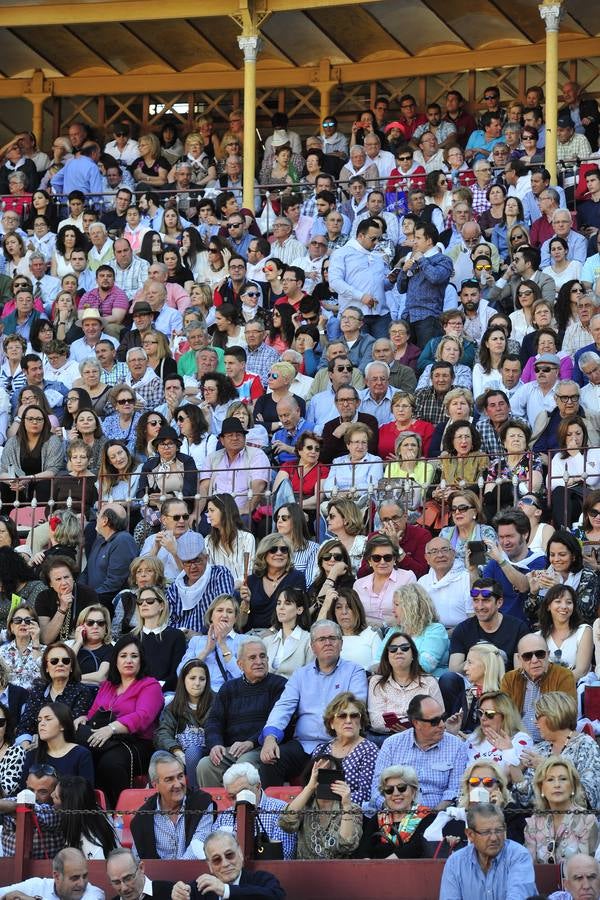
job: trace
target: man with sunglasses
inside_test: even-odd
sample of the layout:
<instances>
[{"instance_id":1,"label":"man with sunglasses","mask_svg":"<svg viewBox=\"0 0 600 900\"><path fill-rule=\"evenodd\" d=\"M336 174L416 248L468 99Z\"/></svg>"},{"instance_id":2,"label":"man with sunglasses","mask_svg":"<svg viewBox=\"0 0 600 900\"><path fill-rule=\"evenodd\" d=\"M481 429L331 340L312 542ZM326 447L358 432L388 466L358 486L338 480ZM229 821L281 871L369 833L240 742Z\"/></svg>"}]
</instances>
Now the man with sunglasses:
<instances>
[{"instance_id":1,"label":"man with sunglasses","mask_svg":"<svg viewBox=\"0 0 600 900\"><path fill-rule=\"evenodd\" d=\"M581 404L581 389L575 380L563 379L557 383L554 395L556 405L551 411L545 410L540 412L534 424L530 445L534 452L542 454L542 458L547 461L549 452L558 447L558 432L563 420L574 415L580 416L584 419L588 432L590 446L595 447L600 444L600 405L588 411ZM597 322L600 336L600 316L597 316Z\"/></svg>"},{"instance_id":2,"label":"man with sunglasses","mask_svg":"<svg viewBox=\"0 0 600 900\"><path fill-rule=\"evenodd\" d=\"M439 896L440 900L472 900L477 897L504 898L512 900L523 900L536 894L535 873L531 856L521 844L506 838L506 826L503 811L490 803L476 803L468 806L466 834L470 844L452 854L444 866Z\"/></svg>"},{"instance_id":3,"label":"man with sunglasses","mask_svg":"<svg viewBox=\"0 0 600 900\"><path fill-rule=\"evenodd\" d=\"M518 644L518 660L517 667L506 673L502 680L500 689L510 697L520 714L528 732L536 742L542 740L536 723L535 704L541 695L550 692L565 692L577 700L575 680L571 670L557 663L550 662L550 653L545 639L540 634L527 634L521 638Z\"/></svg>"},{"instance_id":4,"label":"man with sunglasses","mask_svg":"<svg viewBox=\"0 0 600 900\"><path fill-rule=\"evenodd\" d=\"M379 786L380 774L386 767L398 765L411 766L417 771L421 802L426 806L441 811L452 805L459 792L461 776L467 765L467 745L457 737L447 732L444 720L444 709L434 698L418 693L409 703L407 715L412 727L401 733L392 735L384 741L377 758L372 785L372 799L379 807L382 802Z\"/></svg>"},{"instance_id":5,"label":"man with sunglasses","mask_svg":"<svg viewBox=\"0 0 600 900\"><path fill-rule=\"evenodd\" d=\"M321 433L325 425L329 421L336 396L338 390L351 384L354 367L353 363L347 355L337 356L330 360L327 366L329 377L329 386L312 396L307 406L306 416L308 420L316 423L316 433Z\"/></svg>"},{"instance_id":6,"label":"man with sunglasses","mask_svg":"<svg viewBox=\"0 0 600 900\"><path fill-rule=\"evenodd\" d=\"M326 422L322 429L322 445L320 457L320 461L325 464L330 464L337 456L342 456L348 451L344 441L344 437L350 425L359 422L367 425L371 432L368 448L369 453L377 455L379 425L375 417L367 413L359 412L360 399L357 389L350 384L342 384L335 392L335 405L338 415Z\"/></svg>"},{"instance_id":7,"label":"man with sunglasses","mask_svg":"<svg viewBox=\"0 0 600 900\"><path fill-rule=\"evenodd\" d=\"M115 123L112 130L113 140L106 144L104 151L118 161L123 163L127 166L131 166L140 156L138 143L130 135L130 126L125 123Z\"/></svg>"},{"instance_id":8,"label":"man with sunglasses","mask_svg":"<svg viewBox=\"0 0 600 900\"><path fill-rule=\"evenodd\" d=\"M64 839L60 825L60 817L52 803L52 794L58 783L58 774L52 765L37 764L30 767L24 786L36 797L33 808L41 830L34 829L31 859L43 859L59 851L64 845ZM3 817L2 838L2 856L14 856L16 847L16 819L15 814L18 804L17 797L0 798L0 813Z\"/></svg>"},{"instance_id":9,"label":"man with sunglasses","mask_svg":"<svg viewBox=\"0 0 600 900\"><path fill-rule=\"evenodd\" d=\"M177 542L190 528L189 522L190 516L186 502L172 498L164 501L161 506L161 524L162 530L147 537L139 553L139 557L153 557L162 561L167 579L171 583L184 568L178 555Z\"/></svg>"},{"instance_id":10,"label":"man with sunglasses","mask_svg":"<svg viewBox=\"0 0 600 900\"><path fill-rule=\"evenodd\" d=\"M557 354L546 353L538 356L534 364L535 381L522 384L511 399L511 408L513 415L525 419L533 430L540 414L545 413L551 413L556 407L555 394L560 384L559 377L561 359Z\"/></svg>"}]
</instances>

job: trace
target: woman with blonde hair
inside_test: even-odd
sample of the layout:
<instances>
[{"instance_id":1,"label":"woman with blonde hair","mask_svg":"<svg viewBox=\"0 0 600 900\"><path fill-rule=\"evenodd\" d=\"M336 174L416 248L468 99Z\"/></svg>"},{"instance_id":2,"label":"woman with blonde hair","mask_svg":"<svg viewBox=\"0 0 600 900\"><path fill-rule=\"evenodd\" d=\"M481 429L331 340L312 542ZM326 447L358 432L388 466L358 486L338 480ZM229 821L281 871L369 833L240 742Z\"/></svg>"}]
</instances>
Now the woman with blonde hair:
<instances>
[{"instance_id":1,"label":"woman with blonde hair","mask_svg":"<svg viewBox=\"0 0 600 900\"><path fill-rule=\"evenodd\" d=\"M339 541L346 550L350 558L353 573L357 572L361 564L368 537L363 533L365 514L353 501L347 498L341 497L328 502L326 514L326 522L327 532Z\"/></svg>"},{"instance_id":2,"label":"woman with blonde hair","mask_svg":"<svg viewBox=\"0 0 600 900\"><path fill-rule=\"evenodd\" d=\"M74 638L68 642L76 655L81 672L83 683L96 687L106 680L112 655L111 626L111 619L108 610L100 604L92 604L83 609L77 617Z\"/></svg>"},{"instance_id":3,"label":"woman with blonde hair","mask_svg":"<svg viewBox=\"0 0 600 900\"><path fill-rule=\"evenodd\" d=\"M134 180L140 185L140 189L144 190L150 186L160 188L166 184L170 166L165 157L161 155L161 146L158 137L152 133L139 136L138 144L140 156L131 166Z\"/></svg>"},{"instance_id":4,"label":"woman with blonde hair","mask_svg":"<svg viewBox=\"0 0 600 900\"><path fill-rule=\"evenodd\" d=\"M449 639L446 628L440 623L432 601L426 590L416 582L397 589L393 596L393 617L395 627L410 635L418 651L418 662L425 673L438 676L447 670L449 655Z\"/></svg>"},{"instance_id":5,"label":"woman with blonde hair","mask_svg":"<svg viewBox=\"0 0 600 900\"><path fill-rule=\"evenodd\" d=\"M594 855L598 841L598 827L594 813L585 814L586 800L577 768L567 759L561 756L552 755L536 768L533 780L534 800L534 814L525 821L525 844L531 855L534 863L557 864L576 854Z\"/></svg>"},{"instance_id":6,"label":"woman with blonde hair","mask_svg":"<svg viewBox=\"0 0 600 900\"><path fill-rule=\"evenodd\" d=\"M470 763L478 759L492 762L512 777L521 766L520 756L523 750L531 748L533 744L532 738L526 731L519 712L510 697L502 691L495 689L484 691L479 697L476 711L479 724L468 740L467 747Z\"/></svg>"},{"instance_id":7,"label":"woman with blonde hair","mask_svg":"<svg viewBox=\"0 0 600 900\"><path fill-rule=\"evenodd\" d=\"M402 502L410 511L421 510L426 491L434 479L435 473L435 465L428 462L422 458L423 454L422 439L420 434L410 431L399 433L395 445L395 460L389 463L386 467L384 475L385 479L402 479ZM392 486L397 490L397 485Z\"/></svg>"},{"instance_id":8,"label":"woman with blonde hair","mask_svg":"<svg viewBox=\"0 0 600 900\"><path fill-rule=\"evenodd\" d=\"M293 568L293 549L291 543L285 536L276 533L265 536L259 543L254 560L253 570L239 590L241 617L244 632L256 628L269 629L277 601L281 592L291 587L306 591L306 584L304 575Z\"/></svg>"},{"instance_id":9,"label":"woman with blonde hair","mask_svg":"<svg viewBox=\"0 0 600 900\"><path fill-rule=\"evenodd\" d=\"M179 628L169 626L170 608L166 593L156 586L148 586L139 589L136 601L139 623L133 632L137 637L146 654L148 673L159 681L164 691L174 691L177 683L177 669L186 651L186 638Z\"/></svg>"},{"instance_id":10,"label":"woman with blonde hair","mask_svg":"<svg viewBox=\"0 0 600 900\"><path fill-rule=\"evenodd\" d=\"M192 637L177 670L179 676L187 664L193 660L200 661L208 667L212 689L216 692L229 679L239 677L241 673L237 663L238 653L241 638L240 631L240 607L237 599L227 594L223 594L216 597L208 607L204 615L204 622L206 633Z\"/></svg>"},{"instance_id":11,"label":"woman with blonde hair","mask_svg":"<svg viewBox=\"0 0 600 900\"><path fill-rule=\"evenodd\" d=\"M121 635L131 632L138 625L137 608L136 602L139 590L144 587L155 586L161 589L165 589L167 584L162 560L152 556L138 557L132 561L129 571L128 587L122 589L115 597L113 603L114 613L112 621L112 634L113 640L117 640Z\"/></svg>"}]
</instances>

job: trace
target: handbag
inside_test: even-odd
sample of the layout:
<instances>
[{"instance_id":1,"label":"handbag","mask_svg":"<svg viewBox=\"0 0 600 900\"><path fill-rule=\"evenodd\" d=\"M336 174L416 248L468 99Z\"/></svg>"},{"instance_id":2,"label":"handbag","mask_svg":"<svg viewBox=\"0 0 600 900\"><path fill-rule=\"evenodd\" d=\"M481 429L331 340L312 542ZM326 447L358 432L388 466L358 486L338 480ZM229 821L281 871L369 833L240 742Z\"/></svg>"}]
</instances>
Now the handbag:
<instances>
[{"instance_id":1,"label":"handbag","mask_svg":"<svg viewBox=\"0 0 600 900\"><path fill-rule=\"evenodd\" d=\"M256 859L265 860L284 860L283 845L282 841L274 841L270 839L259 816L257 810L255 819L260 829L255 837L255 855Z\"/></svg>"},{"instance_id":2,"label":"handbag","mask_svg":"<svg viewBox=\"0 0 600 900\"><path fill-rule=\"evenodd\" d=\"M96 711L91 719L86 723L79 725L76 731L76 738L78 743L84 746L88 746L88 741L92 734L92 731L102 728L114 721L112 710L101 709Z\"/></svg>"},{"instance_id":3,"label":"handbag","mask_svg":"<svg viewBox=\"0 0 600 900\"><path fill-rule=\"evenodd\" d=\"M584 689L583 700L583 716L591 720L591 721L600 720L600 685L586 685Z\"/></svg>"}]
</instances>

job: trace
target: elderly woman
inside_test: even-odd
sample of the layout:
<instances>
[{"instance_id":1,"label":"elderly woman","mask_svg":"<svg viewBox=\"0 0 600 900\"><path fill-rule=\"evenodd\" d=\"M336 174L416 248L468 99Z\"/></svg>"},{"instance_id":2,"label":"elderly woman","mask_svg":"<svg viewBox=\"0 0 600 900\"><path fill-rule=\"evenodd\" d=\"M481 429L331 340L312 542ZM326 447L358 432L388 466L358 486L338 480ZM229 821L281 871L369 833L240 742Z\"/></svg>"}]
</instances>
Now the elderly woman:
<instances>
[{"instance_id":1,"label":"elderly woman","mask_svg":"<svg viewBox=\"0 0 600 900\"><path fill-rule=\"evenodd\" d=\"M81 385L88 393L91 400L91 407L99 417L103 417L105 408L109 401L111 386L101 381L104 370L96 358L89 358L82 361L79 365L79 369L81 377Z\"/></svg>"},{"instance_id":2,"label":"elderly woman","mask_svg":"<svg viewBox=\"0 0 600 900\"><path fill-rule=\"evenodd\" d=\"M324 483L324 491L328 497L335 496L337 492L357 498L361 505L367 505L369 486L375 488L383 475L383 466L381 458L368 452L368 447L371 436L371 429L365 424L358 422L347 428L344 437L344 441L348 450L347 454L334 459L329 474Z\"/></svg>"},{"instance_id":3,"label":"elderly woman","mask_svg":"<svg viewBox=\"0 0 600 900\"><path fill-rule=\"evenodd\" d=\"M166 184L170 166L165 157L161 155L161 147L158 137L153 134L140 135L138 142L140 156L131 166L133 177L142 191L150 187L159 188Z\"/></svg>"},{"instance_id":4,"label":"elderly woman","mask_svg":"<svg viewBox=\"0 0 600 900\"><path fill-rule=\"evenodd\" d=\"M241 620L244 632L256 628L269 629L277 600L282 591L290 587L296 587L302 590L307 590L304 575L293 568L293 552L291 543L284 535L270 534L261 540L256 551L253 570L239 589Z\"/></svg>"},{"instance_id":5,"label":"elderly woman","mask_svg":"<svg viewBox=\"0 0 600 900\"><path fill-rule=\"evenodd\" d=\"M382 459L390 459L394 456L398 436L403 433L410 432L418 434L422 441L422 455L428 456L429 446L435 427L429 422L414 418L415 400L414 395L399 391L393 395L391 402L391 411L395 421L383 425L379 428L378 451Z\"/></svg>"},{"instance_id":6,"label":"elderly woman","mask_svg":"<svg viewBox=\"0 0 600 900\"><path fill-rule=\"evenodd\" d=\"M440 537L447 539L450 543L456 554L458 565L465 566L465 555L468 542L489 540L495 543L498 539L495 530L484 523L481 503L477 494L470 490L461 489L452 491L447 499L447 507L452 523L441 530Z\"/></svg>"},{"instance_id":7,"label":"elderly woman","mask_svg":"<svg viewBox=\"0 0 600 900\"><path fill-rule=\"evenodd\" d=\"M40 660L44 647L40 641L40 629L38 617L33 606L25 603L20 603L11 608L7 620L7 626L6 630L8 641L0 646L0 658L10 669L10 678L12 683L28 690L40 676Z\"/></svg>"},{"instance_id":8,"label":"elderly woman","mask_svg":"<svg viewBox=\"0 0 600 900\"><path fill-rule=\"evenodd\" d=\"M447 335L440 340L435 352L434 357L436 361L446 361L451 363L454 368L454 380L453 382L456 387L462 387L470 390L472 385L472 375L471 368L465 365L459 363L463 352L462 340L458 337L453 335ZM428 364L422 373L417 384L417 390L424 388L431 387L431 370L432 364Z\"/></svg>"},{"instance_id":9,"label":"elderly woman","mask_svg":"<svg viewBox=\"0 0 600 900\"><path fill-rule=\"evenodd\" d=\"M578 772L573 763L561 756L553 755L538 765L535 771L533 782L534 798L534 815L526 820L525 833L525 845L531 854L534 863L545 863L552 864L563 862L575 854L594 854L598 841L598 828L595 814L585 814L586 799Z\"/></svg>"},{"instance_id":10,"label":"elderly woman","mask_svg":"<svg viewBox=\"0 0 600 900\"><path fill-rule=\"evenodd\" d=\"M110 391L110 404L117 411L105 418L102 426L105 437L109 440L123 441L127 446L128 451L133 454L135 450L137 421L142 413L136 409L136 395L132 388L124 384L118 384Z\"/></svg>"},{"instance_id":11,"label":"elderly woman","mask_svg":"<svg viewBox=\"0 0 600 900\"><path fill-rule=\"evenodd\" d=\"M122 589L115 597L113 601L114 612L111 628L113 640L117 640L122 634L130 633L137 626L137 600L138 592L142 587L156 586L164 590L166 583L163 561L157 558L150 556L134 559L130 566L128 587Z\"/></svg>"},{"instance_id":12,"label":"elderly woman","mask_svg":"<svg viewBox=\"0 0 600 900\"><path fill-rule=\"evenodd\" d=\"M518 803L525 808L532 804L534 770L549 757L556 756L571 762L579 774L587 806L591 809L597 809L600 801L600 749L594 739L588 735L577 731L577 705L574 698L563 692L549 692L541 695L535 704L535 717L542 741L531 750L526 750L521 754L520 779L513 778L513 793Z\"/></svg>"},{"instance_id":13,"label":"elderly woman","mask_svg":"<svg viewBox=\"0 0 600 900\"><path fill-rule=\"evenodd\" d=\"M428 695L443 705L442 696L435 676L425 674L419 662L419 653L413 638L406 633L395 629L387 636L381 655L378 674L371 677L369 681L368 710L371 727L375 733L386 737L393 733L401 733L409 724L406 715L410 701L417 695Z\"/></svg>"},{"instance_id":14,"label":"elderly woman","mask_svg":"<svg viewBox=\"0 0 600 900\"><path fill-rule=\"evenodd\" d=\"M148 495L148 505L155 513L165 498L176 497L191 500L197 492L197 484L198 472L193 458L180 452L181 440L177 432L169 426L160 429L152 444L156 455L149 458L142 466L136 494L139 499Z\"/></svg>"},{"instance_id":15,"label":"elderly woman","mask_svg":"<svg viewBox=\"0 0 600 900\"><path fill-rule=\"evenodd\" d=\"M378 627L391 624L393 615L393 598L398 588L416 581L416 576L412 571L396 568L399 558L398 546L393 539L383 534L375 534L366 544L364 558L371 568L371 574L358 579L353 586L364 606L368 624Z\"/></svg>"},{"instance_id":16,"label":"elderly woman","mask_svg":"<svg viewBox=\"0 0 600 900\"><path fill-rule=\"evenodd\" d=\"M395 481L401 479L402 502L411 512L422 508L425 492L435 477L435 466L422 459L423 449L420 435L414 432L406 431L398 435L395 447L395 460L386 465L385 478ZM397 490L397 483L389 486Z\"/></svg>"},{"instance_id":17,"label":"elderly woman","mask_svg":"<svg viewBox=\"0 0 600 900\"><path fill-rule=\"evenodd\" d=\"M344 778L350 789L352 802L360 805L370 800L373 775L378 749L376 745L364 737L368 724L367 708L363 702L350 692L343 692L336 695L323 712L323 721L326 729L333 739L317 746L313 752L313 757L330 756L341 761Z\"/></svg>"},{"instance_id":18,"label":"elderly woman","mask_svg":"<svg viewBox=\"0 0 600 900\"><path fill-rule=\"evenodd\" d=\"M432 458L439 456L442 449L442 444L445 432L450 425L459 420L472 422L474 406L474 399L470 390L458 387L451 390L444 396L443 403L445 418L436 426L430 443L428 456Z\"/></svg>"},{"instance_id":19,"label":"elderly woman","mask_svg":"<svg viewBox=\"0 0 600 900\"><path fill-rule=\"evenodd\" d=\"M498 433L506 454L493 460L489 467L484 488L484 505L489 521L498 510L514 504L515 484L519 495L539 493L543 485L542 460L538 453L529 453L528 449L531 439L531 430L527 424L521 420L509 419L501 427Z\"/></svg>"},{"instance_id":20,"label":"elderly woman","mask_svg":"<svg viewBox=\"0 0 600 900\"><path fill-rule=\"evenodd\" d=\"M240 642L239 627L239 603L234 597L224 594L215 598L206 611L204 619L207 634L194 636L190 641L186 651L177 669L178 676L187 663L195 659L204 663L208 669L212 690L217 691L226 681L240 676L240 670L237 663L238 647Z\"/></svg>"},{"instance_id":21,"label":"elderly woman","mask_svg":"<svg viewBox=\"0 0 600 900\"><path fill-rule=\"evenodd\" d=\"M332 859L348 857L357 849L362 835L362 814L359 806L352 802L350 788L341 761L330 755L324 754L314 759L307 784L300 793L286 807L279 817L279 826L285 832L298 834L297 859ZM319 784L318 774L321 769L333 770L340 778L329 784ZM360 719L360 711L355 704L348 703L347 713L358 713Z\"/></svg>"},{"instance_id":22,"label":"elderly woman","mask_svg":"<svg viewBox=\"0 0 600 900\"><path fill-rule=\"evenodd\" d=\"M409 766L398 765L384 768L380 774L379 791L384 797L383 808L374 817L363 817L363 835L358 848L354 854L355 858L382 859L416 859L424 856L427 846L424 836L425 829L436 819L436 813L428 807L418 804L417 799L419 791L418 777L415 769Z\"/></svg>"},{"instance_id":23,"label":"elderly woman","mask_svg":"<svg viewBox=\"0 0 600 900\"><path fill-rule=\"evenodd\" d=\"M453 489L460 487L478 491L478 479L486 474L489 464L489 459L487 455L481 452L481 435L469 420L456 420L447 427L443 437L439 473L440 480L445 482L445 488L434 489L433 494L434 499L441 501L442 497L447 498Z\"/></svg>"}]
</instances>

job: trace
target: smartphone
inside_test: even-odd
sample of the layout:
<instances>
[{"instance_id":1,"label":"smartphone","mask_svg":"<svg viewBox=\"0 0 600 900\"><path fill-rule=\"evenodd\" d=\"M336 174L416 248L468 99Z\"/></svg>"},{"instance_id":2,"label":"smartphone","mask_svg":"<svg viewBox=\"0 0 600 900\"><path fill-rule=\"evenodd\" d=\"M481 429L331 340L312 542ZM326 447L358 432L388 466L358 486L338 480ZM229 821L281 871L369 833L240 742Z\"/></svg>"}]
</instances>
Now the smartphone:
<instances>
[{"instance_id":1,"label":"smartphone","mask_svg":"<svg viewBox=\"0 0 600 900\"><path fill-rule=\"evenodd\" d=\"M395 712L390 712L388 713L384 713L383 716L384 721L387 727L391 729L392 727L399 726L403 728L410 728L410 720L406 717L399 717Z\"/></svg>"},{"instance_id":2,"label":"smartphone","mask_svg":"<svg viewBox=\"0 0 600 900\"><path fill-rule=\"evenodd\" d=\"M480 786L478 786L471 789L469 793L469 798L470 802L475 803L489 803L490 794L488 790Z\"/></svg>"},{"instance_id":3,"label":"smartphone","mask_svg":"<svg viewBox=\"0 0 600 900\"><path fill-rule=\"evenodd\" d=\"M344 780L340 773L330 769L320 769L318 772L316 795L317 799L334 800L340 800L339 796L331 790L331 786L334 782Z\"/></svg>"},{"instance_id":4,"label":"smartphone","mask_svg":"<svg viewBox=\"0 0 600 900\"><path fill-rule=\"evenodd\" d=\"M81 632L82 640L85 642L87 639L87 629L84 627Z\"/></svg>"},{"instance_id":5,"label":"smartphone","mask_svg":"<svg viewBox=\"0 0 600 900\"><path fill-rule=\"evenodd\" d=\"M471 565L479 567L485 565L486 561L486 551L487 549L485 543L481 541L467 541L467 547L469 551L469 555Z\"/></svg>"},{"instance_id":6,"label":"smartphone","mask_svg":"<svg viewBox=\"0 0 600 900\"><path fill-rule=\"evenodd\" d=\"M228 752L222 753L222 761L231 766L236 764L239 762L238 758L234 756Z\"/></svg>"}]
</instances>

